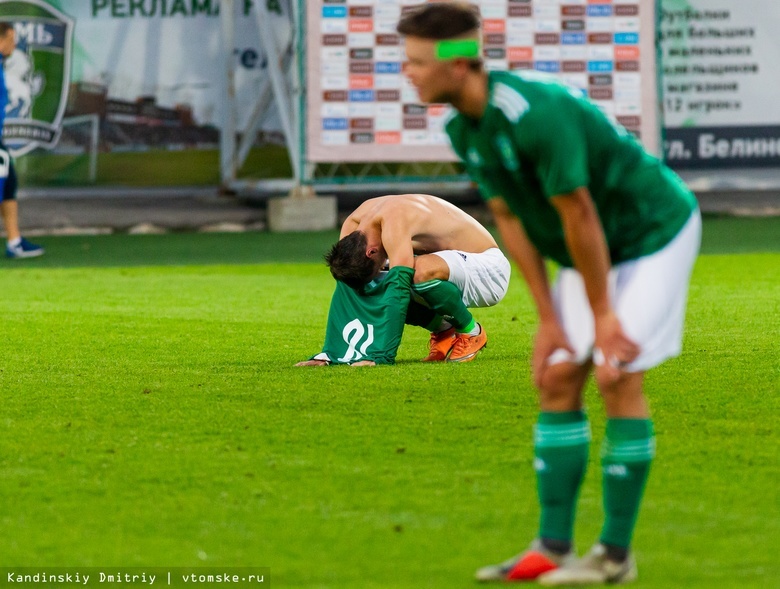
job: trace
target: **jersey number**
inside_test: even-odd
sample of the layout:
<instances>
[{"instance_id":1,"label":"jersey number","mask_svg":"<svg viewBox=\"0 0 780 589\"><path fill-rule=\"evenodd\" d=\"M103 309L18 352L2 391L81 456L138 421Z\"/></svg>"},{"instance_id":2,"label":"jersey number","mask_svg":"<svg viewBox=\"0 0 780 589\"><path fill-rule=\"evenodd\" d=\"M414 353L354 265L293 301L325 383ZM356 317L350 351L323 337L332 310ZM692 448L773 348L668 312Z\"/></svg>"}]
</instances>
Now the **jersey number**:
<instances>
[{"instance_id":1,"label":"jersey number","mask_svg":"<svg viewBox=\"0 0 780 589\"><path fill-rule=\"evenodd\" d=\"M344 340L349 346L344 356L337 361L347 363L360 360L367 354L368 347L374 342L374 326L370 324L364 325L357 319L355 319L346 324L342 332ZM365 341L361 342L365 335Z\"/></svg>"}]
</instances>

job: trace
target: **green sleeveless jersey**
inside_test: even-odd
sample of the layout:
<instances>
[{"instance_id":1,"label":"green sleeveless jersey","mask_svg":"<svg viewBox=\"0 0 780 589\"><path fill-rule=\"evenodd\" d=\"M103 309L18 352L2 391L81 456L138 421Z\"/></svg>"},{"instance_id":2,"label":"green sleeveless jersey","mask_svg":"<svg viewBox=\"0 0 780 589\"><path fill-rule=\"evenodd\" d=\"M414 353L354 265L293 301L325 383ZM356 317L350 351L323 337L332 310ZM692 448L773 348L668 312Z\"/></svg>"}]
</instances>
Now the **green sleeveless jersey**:
<instances>
[{"instance_id":1,"label":"green sleeveless jersey","mask_svg":"<svg viewBox=\"0 0 780 589\"><path fill-rule=\"evenodd\" d=\"M479 121L458 113L448 122L446 129L455 152L463 161L469 175L477 184L485 201L500 195L521 221L529 238L542 255L568 267L573 265L564 240L561 219L548 199L585 186L590 191L604 230L612 264L654 253L670 242L683 226L697 206L695 198L675 173L646 151L630 133L609 118L579 90L564 85L551 76L534 72L490 72L488 76L489 102Z\"/></svg>"},{"instance_id":2,"label":"green sleeveless jersey","mask_svg":"<svg viewBox=\"0 0 780 589\"><path fill-rule=\"evenodd\" d=\"M333 295L329 312L323 352L333 364L348 364L363 360L371 360L379 364L393 364L401 339L411 294L411 287L414 270L408 267L398 266L390 269L381 280L372 282L360 292L338 281Z\"/></svg>"}]
</instances>

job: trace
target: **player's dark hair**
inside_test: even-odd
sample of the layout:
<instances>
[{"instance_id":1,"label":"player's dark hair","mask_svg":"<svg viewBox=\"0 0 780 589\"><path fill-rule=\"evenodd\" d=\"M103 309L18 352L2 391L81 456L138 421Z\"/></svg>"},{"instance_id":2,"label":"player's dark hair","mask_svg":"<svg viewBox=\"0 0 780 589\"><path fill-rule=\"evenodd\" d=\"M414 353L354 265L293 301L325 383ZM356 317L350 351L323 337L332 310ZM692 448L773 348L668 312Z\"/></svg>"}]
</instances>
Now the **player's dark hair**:
<instances>
[{"instance_id":1,"label":"player's dark hair","mask_svg":"<svg viewBox=\"0 0 780 589\"><path fill-rule=\"evenodd\" d=\"M367 239L364 233L356 230L338 241L324 257L326 263L335 279L342 282L355 289L360 289L373 279L376 272L376 266L374 261L366 255L367 245Z\"/></svg>"},{"instance_id":2,"label":"player's dark hair","mask_svg":"<svg viewBox=\"0 0 780 589\"><path fill-rule=\"evenodd\" d=\"M11 23L7 21L0 21L0 36L5 36L8 32L14 28L12 23Z\"/></svg>"},{"instance_id":3,"label":"player's dark hair","mask_svg":"<svg viewBox=\"0 0 780 589\"><path fill-rule=\"evenodd\" d=\"M475 6L462 2L436 2L421 5L406 13L400 20L396 28L397 32L402 35L431 40L443 40L456 38L479 29L480 25L479 9Z\"/></svg>"},{"instance_id":4,"label":"player's dark hair","mask_svg":"<svg viewBox=\"0 0 780 589\"><path fill-rule=\"evenodd\" d=\"M480 16L478 7L464 2L437 2L416 6L401 18L396 28L398 34L434 41L453 39L480 30ZM474 71L480 71L484 65L481 59L469 59L469 68Z\"/></svg>"}]
</instances>

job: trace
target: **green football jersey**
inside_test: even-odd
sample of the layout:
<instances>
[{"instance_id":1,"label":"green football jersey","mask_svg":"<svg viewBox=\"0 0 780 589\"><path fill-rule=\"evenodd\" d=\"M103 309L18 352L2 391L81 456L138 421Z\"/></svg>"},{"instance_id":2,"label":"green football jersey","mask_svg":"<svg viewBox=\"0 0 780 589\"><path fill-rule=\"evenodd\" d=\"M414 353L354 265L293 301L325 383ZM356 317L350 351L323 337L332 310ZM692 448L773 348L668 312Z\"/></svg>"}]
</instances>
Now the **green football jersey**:
<instances>
[{"instance_id":1,"label":"green football jersey","mask_svg":"<svg viewBox=\"0 0 780 589\"><path fill-rule=\"evenodd\" d=\"M660 161L649 154L628 131L607 116L579 90L566 86L551 76L534 72L490 72L488 78L489 102L483 115L478 121L459 113L448 122L446 129L455 152L463 161L469 175L477 184L484 199L501 196L521 221L530 239L542 255L568 267L573 265L564 240L561 219L548 199L586 186L589 190L603 226L612 264L654 253L666 245L681 229L697 206L695 198L678 176Z\"/></svg>"},{"instance_id":2,"label":"green football jersey","mask_svg":"<svg viewBox=\"0 0 780 589\"><path fill-rule=\"evenodd\" d=\"M323 352L333 364L346 364L369 359L379 364L393 364L401 339L411 294L411 287L414 270L408 267L398 266L390 269L381 280L372 282L360 292L338 281L333 295L329 312Z\"/></svg>"}]
</instances>

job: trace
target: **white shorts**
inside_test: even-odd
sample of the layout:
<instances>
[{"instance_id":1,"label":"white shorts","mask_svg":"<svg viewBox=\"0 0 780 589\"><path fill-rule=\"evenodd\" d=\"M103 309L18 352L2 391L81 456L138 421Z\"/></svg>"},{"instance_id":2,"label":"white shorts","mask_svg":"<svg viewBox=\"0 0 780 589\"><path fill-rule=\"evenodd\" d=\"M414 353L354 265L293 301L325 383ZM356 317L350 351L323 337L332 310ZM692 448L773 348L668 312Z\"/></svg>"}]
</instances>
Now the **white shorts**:
<instances>
[{"instance_id":1,"label":"white shorts","mask_svg":"<svg viewBox=\"0 0 780 589\"><path fill-rule=\"evenodd\" d=\"M511 272L511 265L499 248L492 248L480 253L472 253L455 250L433 252L447 263L450 275L448 280L454 284L462 291L464 304L468 307L488 307L496 304L503 299L507 291Z\"/></svg>"},{"instance_id":2,"label":"white shorts","mask_svg":"<svg viewBox=\"0 0 780 589\"><path fill-rule=\"evenodd\" d=\"M624 368L628 372L641 372L658 365L666 359L680 355L689 279L699 249L701 233L701 218L698 209L674 239L657 253L616 265L609 272L610 299L626 335L640 346L640 355ZM574 356L562 349L557 350L548 358L549 363L570 362L581 364L592 359L599 365L603 358L598 350L594 350L594 321L581 274L574 269L564 267L559 272L553 292L555 308L571 345L575 351Z\"/></svg>"}]
</instances>

